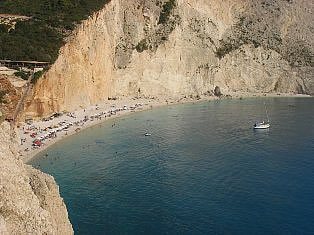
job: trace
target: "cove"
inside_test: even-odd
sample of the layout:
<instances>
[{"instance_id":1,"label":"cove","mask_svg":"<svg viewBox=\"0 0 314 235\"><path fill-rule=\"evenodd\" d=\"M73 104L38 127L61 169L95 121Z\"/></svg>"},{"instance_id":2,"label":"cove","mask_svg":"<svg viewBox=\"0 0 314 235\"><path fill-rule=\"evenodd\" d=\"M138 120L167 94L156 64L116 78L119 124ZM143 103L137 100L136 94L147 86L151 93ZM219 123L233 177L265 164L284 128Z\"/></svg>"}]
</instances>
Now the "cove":
<instances>
[{"instance_id":1,"label":"cove","mask_svg":"<svg viewBox=\"0 0 314 235\"><path fill-rule=\"evenodd\" d=\"M264 234L314 234L314 228L314 139L314 98L250 98L242 100L224 100L162 107L107 121L102 124L85 130L78 134L64 140L42 152L29 163L54 176L60 187L61 194L65 201L76 234ZM268 130L253 131L252 127L255 121L260 120L264 117L264 102L266 102L272 127ZM152 136L144 136L147 131Z\"/></svg>"}]
</instances>

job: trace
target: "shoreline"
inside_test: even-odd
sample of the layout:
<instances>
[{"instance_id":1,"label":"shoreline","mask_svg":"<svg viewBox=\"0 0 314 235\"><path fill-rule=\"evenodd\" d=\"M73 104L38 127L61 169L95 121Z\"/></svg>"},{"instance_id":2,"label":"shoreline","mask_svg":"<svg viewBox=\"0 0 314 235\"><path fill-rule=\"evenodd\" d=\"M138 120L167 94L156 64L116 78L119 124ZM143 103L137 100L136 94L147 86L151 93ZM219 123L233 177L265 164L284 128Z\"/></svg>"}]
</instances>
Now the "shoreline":
<instances>
[{"instance_id":1,"label":"shoreline","mask_svg":"<svg viewBox=\"0 0 314 235\"><path fill-rule=\"evenodd\" d=\"M129 111L129 110L125 112L116 114L110 117L105 118L95 121L79 127L80 128L79 132L72 129L66 132L66 134L60 135L56 138L51 140L39 149L32 150L27 154L20 156L22 157L22 161L27 164L30 160L31 160L38 154L42 152L48 148L56 144L62 140L63 140L76 134L78 134L82 131L92 127L96 126L105 122L109 120L113 120L120 117L129 115L130 114L137 112L146 111L156 107L168 105L166 104L161 104L159 105L155 104L151 104L151 106L147 105L147 106L141 109L139 109L133 112Z\"/></svg>"},{"instance_id":2,"label":"shoreline","mask_svg":"<svg viewBox=\"0 0 314 235\"><path fill-rule=\"evenodd\" d=\"M23 134L26 124L22 127L16 129L20 137L25 137L29 140L25 142L25 145L21 143L19 147L20 159L27 164L37 155L60 141L79 133L88 128L101 124L108 120L113 120L119 117L126 116L133 113L150 110L154 108L173 105L182 104L219 100L236 99L259 98L278 98L282 97L289 98L300 98L313 97L308 95L300 95L285 93L244 93L237 92L233 93L229 93L220 98L215 96L205 96L198 99L192 98L177 99L169 98L158 99L140 98L139 99L129 98L113 101L107 101L103 104L91 106L87 108L77 110L70 113L75 114L78 120L84 116L92 116L96 113L107 112L112 108L117 106L116 110L125 107L131 107L137 104L143 104L132 110L128 108L128 109L121 110L110 116L93 120L87 120L84 124L72 126L67 130L60 133L54 138L50 138L39 148L32 149L31 144L33 139L30 139L29 132L27 134ZM36 126L40 128L51 125L55 125L59 121L72 120L64 115L58 119L57 118L50 122L46 123L43 121L34 121L34 123L28 126ZM24 151L25 146L31 148L28 152Z\"/></svg>"}]
</instances>

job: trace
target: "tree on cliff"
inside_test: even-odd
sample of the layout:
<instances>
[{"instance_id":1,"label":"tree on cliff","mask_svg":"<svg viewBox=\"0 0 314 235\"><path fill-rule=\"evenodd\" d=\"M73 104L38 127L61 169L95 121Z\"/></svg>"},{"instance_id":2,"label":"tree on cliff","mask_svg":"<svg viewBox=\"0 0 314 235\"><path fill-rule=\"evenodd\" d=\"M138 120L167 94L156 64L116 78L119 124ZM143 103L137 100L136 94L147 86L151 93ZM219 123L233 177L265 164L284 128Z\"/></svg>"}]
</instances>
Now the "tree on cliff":
<instances>
[{"instance_id":1,"label":"tree on cliff","mask_svg":"<svg viewBox=\"0 0 314 235\"><path fill-rule=\"evenodd\" d=\"M8 0L2 0L0 3L0 12L4 14L25 15L33 18L23 21L18 21L13 29L9 31L6 25L0 23L0 59L23 60L32 60L53 62L57 59L59 48L64 44L64 38L68 36L75 26L94 12L100 9L111 0L18 0L14 1Z\"/></svg>"}]
</instances>

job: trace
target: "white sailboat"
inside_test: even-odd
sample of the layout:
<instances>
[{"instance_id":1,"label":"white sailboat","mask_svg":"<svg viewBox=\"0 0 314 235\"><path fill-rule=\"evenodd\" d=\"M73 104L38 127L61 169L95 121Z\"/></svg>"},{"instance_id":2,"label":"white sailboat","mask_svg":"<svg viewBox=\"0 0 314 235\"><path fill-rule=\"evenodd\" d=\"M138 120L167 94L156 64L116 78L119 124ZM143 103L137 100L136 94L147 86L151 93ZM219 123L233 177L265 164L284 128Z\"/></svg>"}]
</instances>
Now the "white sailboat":
<instances>
[{"instance_id":1,"label":"white sailboat","mask_svg":"<svg viewBox=\"0 0 314 235\"><path fill-rule=\"evenodd\" d=\"M255 123L253 128L256 129L266 129L270 128L270 123L268 115L266 105L264 101L265 110L267 118L267 122L265 121Z\"/></svg>"}]
</instances>

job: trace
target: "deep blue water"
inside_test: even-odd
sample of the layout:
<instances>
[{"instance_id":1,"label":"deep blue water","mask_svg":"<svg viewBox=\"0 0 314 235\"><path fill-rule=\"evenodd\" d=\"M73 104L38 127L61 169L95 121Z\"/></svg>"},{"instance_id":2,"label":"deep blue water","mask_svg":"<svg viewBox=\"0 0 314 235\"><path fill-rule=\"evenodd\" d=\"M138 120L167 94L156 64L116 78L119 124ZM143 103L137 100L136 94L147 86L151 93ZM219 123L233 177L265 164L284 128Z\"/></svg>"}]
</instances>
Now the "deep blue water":
<instances>
[{"instance_id":1,"label":"deep blue water","mask_svg":"<svg viewBox=\"0 0 314 235\"><path fill-rule=\"evenodd\" d=\"M54 176L64 199L76 234L310 234L314 234L314 98L271 98L257 99L253 99L216 101L156 108L151 111L136 113L90 128L48 149L31 162L35 166ZM269 130L253 131L252 126L254 122L264 116L264 100L267 105L272 125ZM147 138L143 134L147 131L153 135ZM49 157L41 157L47 153Z\"/></svg>"}]
</instances>

